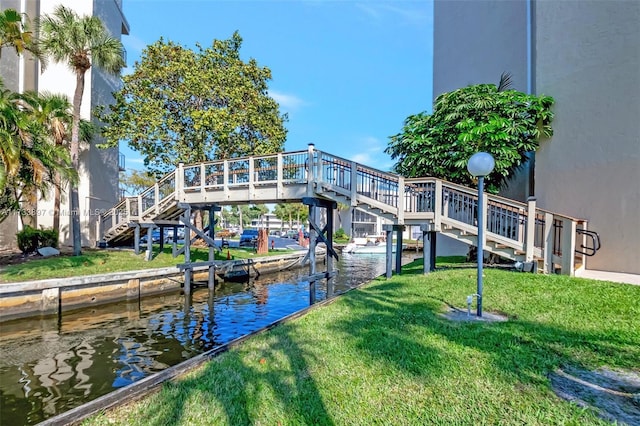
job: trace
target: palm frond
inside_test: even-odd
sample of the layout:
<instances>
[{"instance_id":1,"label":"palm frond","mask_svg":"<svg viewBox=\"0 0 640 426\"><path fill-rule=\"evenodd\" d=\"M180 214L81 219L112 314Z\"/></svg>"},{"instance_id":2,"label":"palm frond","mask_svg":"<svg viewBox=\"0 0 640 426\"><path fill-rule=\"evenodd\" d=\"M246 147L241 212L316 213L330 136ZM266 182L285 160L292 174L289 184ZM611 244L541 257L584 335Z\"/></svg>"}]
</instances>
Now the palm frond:
<instances>
[{"instance_id":1,"label":"palm frond","mask_svg":"<svg viewBox=\"0 0 640 426\"><path fill-rule=\"evenodd\" d=\"M507 73L506 71L501 74L499 83L497 88L498 92L508 90L512 88L512 76L508 71Z\"/></svg>"}]
</instances>

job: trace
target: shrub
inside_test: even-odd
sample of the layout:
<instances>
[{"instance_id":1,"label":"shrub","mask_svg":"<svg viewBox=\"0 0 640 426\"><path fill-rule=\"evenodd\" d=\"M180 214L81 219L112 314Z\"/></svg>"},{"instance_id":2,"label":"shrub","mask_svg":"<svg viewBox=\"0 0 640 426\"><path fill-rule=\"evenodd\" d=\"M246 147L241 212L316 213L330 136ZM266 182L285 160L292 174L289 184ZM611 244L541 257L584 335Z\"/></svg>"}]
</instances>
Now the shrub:
<instances>
[{"instance_id":1,"label":"shrub","mask_svg":"<svg viewBox=\"0 0 640 426\"><path fill-rule=\"evenodd\" d=\"M342 227L338 229L337 229L334 234L334 239L341 240L349 239L348 238L348 236L343 228Z\"/></svg>"},{"instance_id":2,"label":"shrub","mask_svg":"<svg viewBox=\"0 0 640 426\"><path fill-rule=\"evenodd\" d=\"M58 231L53 229L39 229L40 235L38 241L38 247L51 247L58 248Z\"/></svg>"},{"instance_id":3,"label":"shrub","mask_svg":"<svg viewBox=\"0 0 640 426\"><path fill-rule=\"evenodd\" d=\"M33 252L38 248L38 230L26 224L22 231L21 231L16 234L18 247L25 254Z\"/></svg>"},{"instance_id":4,"label":"shrub","mask_svg":"<svg viewBox=\"0 0 640 426\"><path fill-rule=\"evenodd\" d=\"M34 252L41 247L58 247L58 231L53 229L37 229L27 225L25 225L24 229L16 234L19 249L25 254L28 254Z\"/></svg>"}]
</instances>

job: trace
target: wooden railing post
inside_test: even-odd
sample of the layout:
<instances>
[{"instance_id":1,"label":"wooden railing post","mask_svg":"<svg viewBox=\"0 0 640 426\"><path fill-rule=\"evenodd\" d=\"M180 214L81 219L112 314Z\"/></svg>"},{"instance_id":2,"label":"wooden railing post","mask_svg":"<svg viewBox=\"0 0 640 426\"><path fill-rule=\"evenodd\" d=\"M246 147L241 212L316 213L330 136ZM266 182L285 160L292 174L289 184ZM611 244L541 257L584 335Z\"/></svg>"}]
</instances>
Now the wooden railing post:
<instances>
[{"instance_id":1,"label":"wooden railing post","mask_svg":"<svg viewBox=\"0 0 640 426\"><path fill-rule=\"evenodd\" d=\"M184 163L180 162L177 169L175 171L175 199L179 201L183 200L182 194L184 186ZM142 207L140 204L138 208L139 212Z\"/></svg>"},{"instance_id":2,"label":"wooden railing post","mask_svg":"<svg viewBox=\"0 0 640 426\"><path fill-rule=\"evenodd\" d=\"M159 184L155 182L154 189L154 201L155 213L159 215L160 209L160 197Z\"/></svg>"},{"instance_id":3,"label":"wooden railing post","mask_svg":"<svg viewBox=\"0 0 640 426\"><path fill-rule=\"evenodd\" d=\"M441 221L443 204L444 198L443 199L442 182L439 178L435 182L433 207L434 209L434 231L441 232Z\"/></svg>"},{"instance_id":4,"label":"wooden railing post","mask_svg":"<svg viewBox=\"0 0 640 426\"><path fill-rule=\"evenodd\" d=\"M451 197L451 191L449 191L446 195L444 192L444 187L442 190L442 205L441 203L442 210L441 215L446 218L448 219L449 217L449 199L447 198Z\"/></svg>"},{"instance_id":5,"label":"wooden railing post","mask_svg":"<svg viewBox=\"0 0 640 426\"><path fill-rule=\"evenodd\" d=\"M397 216L398 224L404 224L405 209L404 205L404 201L405 184L404 177L400 176L398 177L397 200Z\"/></svg>"},{"instance_id":6,"label":"wooden railing post","mask_svg":"<svg viewBox=\"0 0 640 426\"><path fill-rule=\"evenodd\" d=\"M249 185L248 189L249 195L249 200L254 200L255 198L255 181L254 172L255 174L254 165L254 159L253 157L249 157Z\"/></svg>"},{"instance_id":7,"label":"wooden railing post","mask_svg":"<svg viewBox=\"0 0 640 426\"><path fill-rule=\"evenodd\" d=\"M142 196L140 195L137 196L138 204L138 220L141 220L143 216L144 210L144 208L142 202Z\"/></svg>"},{"instance_id":8,"label":"wooden railing post","mask_svg":"<svg viewBox=\"0 0 640 426\"><path fill-rule=\"evenodd\" d=\"M200 167L200 191L203 197L204 197L206 184L205 168L205 164L201 162Z\"/></svg>"},{"instance_id":9,"label":"wooden railing post","mask_svg":"<svg viewBox=\"0 0 640 426\"><path fill-rule=\"evenodd\" d=\"M525 243L525 261L529 262L533 261L534 253L535 230L536 210L536 197L529 197L527 201L528 201L527 210L527 221Z\"/></svg>"},{"instance_id":10,"label":"wooden railing post","mask_svg":"<svg viewBox=\"0 0 640 426\"><path fill-rule=\"evenodd\" d=\"M126 223L131 222L132 219L130 201L131 203L131 199L127 197L125 200L126 216Z\"/></svg>"},{"instance_id":11,"label":"wooden railing post","mask_svg":"<svg viewBox=\"0 0 640 426\"><path fill-rule=\"evenodd\" d=\"M314 159L315 157L314 153L315 149L315 145L313 143L309 143L308 146L307 172L307 196L312 197L314 194L315 170L315 163Z\"/></svg>"},{"instance_id":12,"label":"wooden railing post","mask_svg":"<svg viewBox=\"0 0 640 426\"><path fill-rule=\"evenodd\" d=\"M358 203L357 202L357 194L358 196L357 189L357 163L352 161L351 164L350 188L351 192L351 206L353 207L357 207Z\"/></svg>"},{"instance_id":13,"label":"wooden railing post","mask_svg":"<svg viewBox=\"0 0 640 426\"><path fill-rule=\"evenodd\" d=\"M230 198L229 179L229 164L228 160L225 159L223 162L223 189L226 200Z\"/></svg>"},{"instance_id":14,"label":"wooden railing post","mask_svg":"<svg viewBox=\"0 0 640 426\"><path fill-rule=\"evenodd\" d=\"M284 192L284 186L283 182L284 178L283 165L283 157L282 153L278 153L277 156L277 193L278 197L279 197L283 196Z\"/></svg>"},{"instance_id":15,"label":"wooden railing post","mask_svg":"<svg viewBox=\"0 0 640 426\"><path fill-rule=\"evenodd\" d=\"M576 224L574 220L567 218L563 218L562 223L562 236L561 241L562 255L561 274L566 275L573 276L575 272L575 246Z\"/></svg>"}]
</instances>

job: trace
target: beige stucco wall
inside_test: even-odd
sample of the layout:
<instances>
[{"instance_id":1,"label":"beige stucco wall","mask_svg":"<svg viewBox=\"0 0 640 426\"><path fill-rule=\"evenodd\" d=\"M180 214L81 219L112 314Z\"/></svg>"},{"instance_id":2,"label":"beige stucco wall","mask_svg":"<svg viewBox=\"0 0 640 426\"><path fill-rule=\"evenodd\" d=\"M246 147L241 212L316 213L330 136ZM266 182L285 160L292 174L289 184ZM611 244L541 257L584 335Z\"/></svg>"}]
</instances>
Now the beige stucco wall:
<instances>
[{"instance_id":1,"label":"beige stucco wall","mask_svg":"<svg viewBox=\"0 0 640 426\"><path fill-rule=\"evenodd\" d=\"M536 189L539 205L548 209L588 219L590 228L598 232L602 239L602 250L587 261L587 268L630 273L640 273L640 1L611 1L545 2L536 5L536 83L538 92L551 95L556 99L554 128L555 134L551 140L543 143L536 156Z\"/></svg>"},{"instance_id":2,"label":"beige stucco wall","mask_svg":"<svg viewBox=\"0 0 640 426\"><path fill-rule=\"evenodd\" d=\"M436 0L434 4L434 45L433 94L434 98L443 93L474 84L489 83L498 84L502 72L509 72L512 76L512 89L527 92L527 1L479 0L464 0L460 1ZM528 168L526 164L520 173L511 180L503 195L512 198L524 201L528 194Z\"/></svg>"}]
</instances>

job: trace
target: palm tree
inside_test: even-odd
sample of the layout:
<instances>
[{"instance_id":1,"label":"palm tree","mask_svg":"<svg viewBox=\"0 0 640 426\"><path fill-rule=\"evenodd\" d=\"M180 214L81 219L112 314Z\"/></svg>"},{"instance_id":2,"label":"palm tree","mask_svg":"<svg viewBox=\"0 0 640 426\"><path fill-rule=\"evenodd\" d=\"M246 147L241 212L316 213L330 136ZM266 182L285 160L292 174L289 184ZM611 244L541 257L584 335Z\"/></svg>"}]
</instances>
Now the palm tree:
<instances>
[{"instance_id":1,"label":"palm tree","mask_svg":"<svg viewBox=\"0 0 640 426\"><path fill-rule=\"evenodd\" d=\"M40 52L34 33L31 29L31 23L27 15L19 13L13 9L6 9L0 12L0 58L3 47L13 47L16 53L20 55L27 51L31 52L37 59L40 59L44 68L45 63Z\"/></svg>"},{"instance_id":2,"label":"palm tree","mask_svg":"<svg viewBox=\"0 0 640 426\"><path fill-rule=\"evenodd\" d=\"M4 88L2 81L0 79L0 160L3 166L0 170L0 191L4 191L7 181L14 177L18 172L20 168L20 153L26 130L23 126L22 113L18 105L19 97L14 93Z\"/></svg>"},{"instance_id":3,"label":"palm tree","mask_svg":"<svg viewBox=\"0 0 640 426\"><path fill-rule=\"evenodd\" d=\"M29 201L24 198L34 198L38 191L46 195L51 186L56 184L54 177L58 172L64 179L74 180L76 176L75 171L71 166L69 154L64 148L56 146L48 141L48 129L37 117L37 112L34 107L36 95L32 93L21 95L5 90L0 80L0 159L4 166L0 171L0 209L3 213L0 220L4 220L10 212L20 212L22 217L26 211L20 207L22 202Z\"/></svg>"},{"instance_id":4,"label":"palm tree","mask_svg":"<svg viewBox=\"0 0 640 426\"><path fill-rule=\"evenodd\" d=\"M80 17L73 11L61 5L56 8L52 16L46 15L41 22L42 35L40 43L43 52L57 62L65 62L76 75L76 86L73 98L73 115L70 148L71 158L73 167L78 171L79 159L80 111L85 82L85 73L91 68L92 64L112 74L117 74L124 65L123 54L123 47L120 41L110 36L99 18L91 16ZM71 197L73 248L73 255L79 255L81 251L80 220L78 215L79 203L77 184L72 184L70 193Z\"/></svg>"},{"instance_id":5,"label":"palm tree","mask_svg":"<svg viewBox=\"0 0 640 426\"><path fill-rule=\"evenodd\" d=\"M29 46L33 44L33 36L32 32L28 30L28 20L25 18L23 22L24 16L13 9L7 9L0 12L0 56L1 54L1 49L5 47L13 47L17 54L22 54L24 50L29 48Z\"/></svg>"},{"instance_id":6,"label":"palm tree","mask_svg":"<svg viewBox=\"0 0 640 426\"><path fill-rule=\"evenodd\" d=\"M50 143L62 149L67 142L71 139L71 132L73 116L71 104L66 96L61 94L53 94L46 92L38 94L32 93L25 94L24 98L30 106L32 115L35 120L43 126ZM60 217L61 191L63 184L68 181L67 176L59 171L56 171L54 179L54 204L53 229L60 230ZM96 128L91 122L82 119L80 121L80 141L90 143Z\"/></svg>"}]
</instances>

